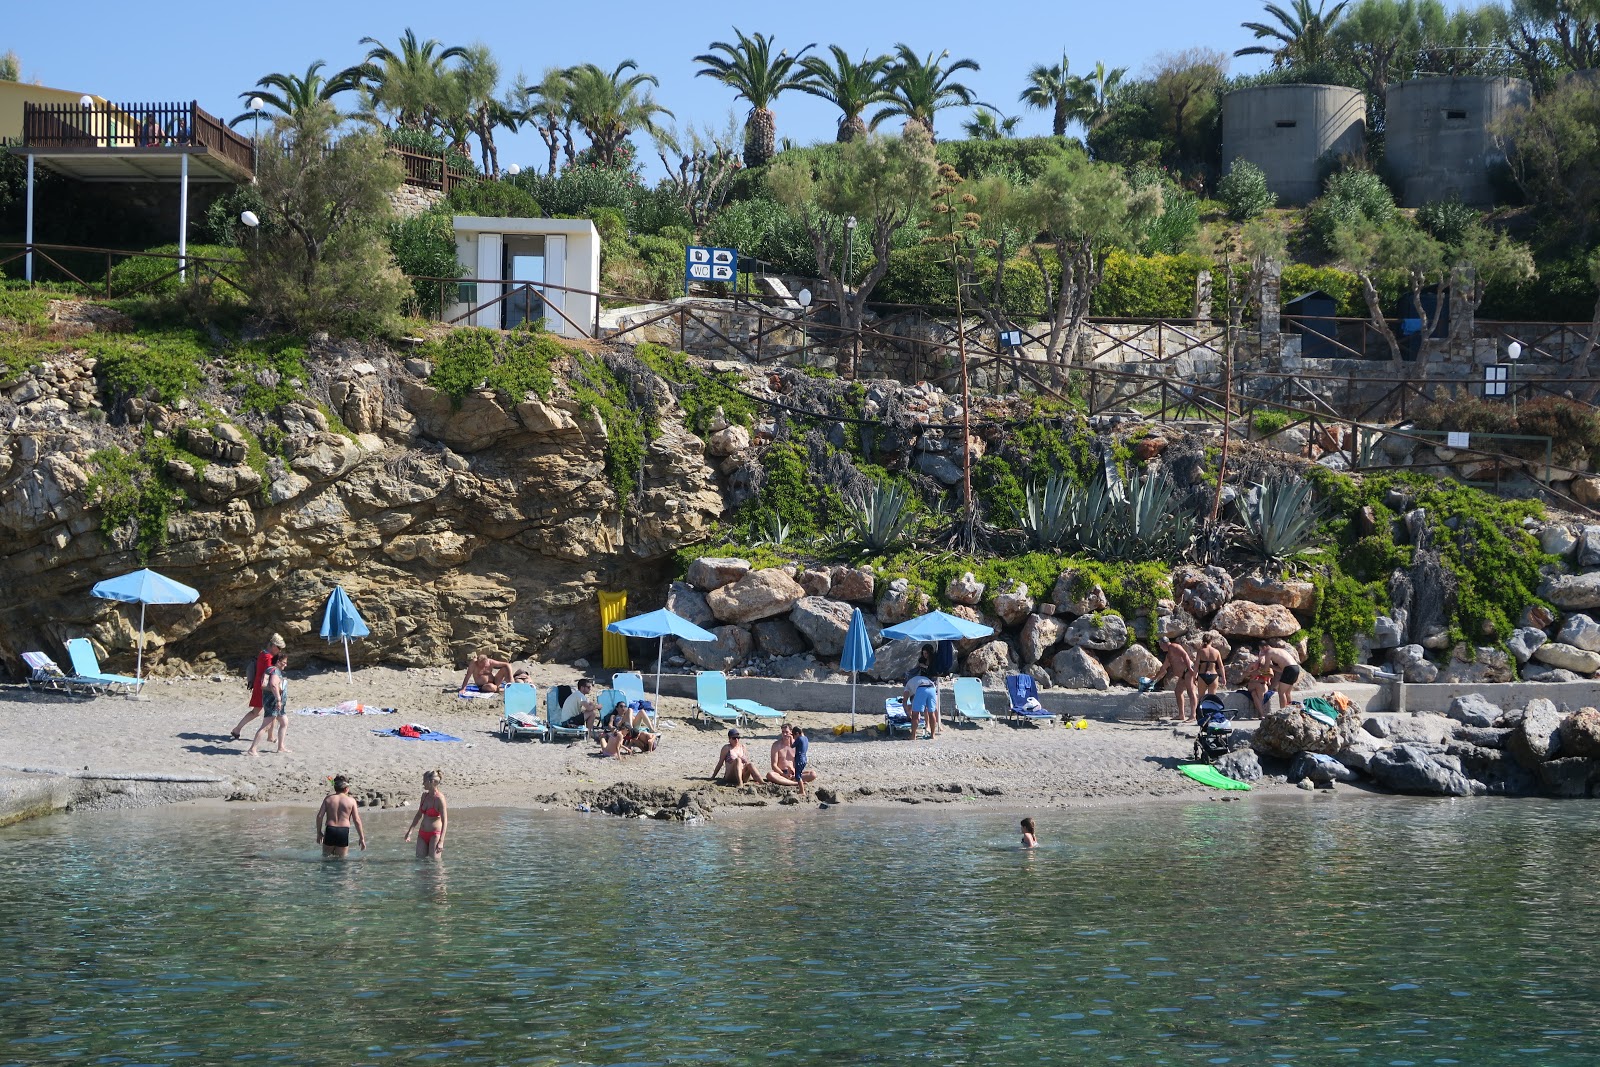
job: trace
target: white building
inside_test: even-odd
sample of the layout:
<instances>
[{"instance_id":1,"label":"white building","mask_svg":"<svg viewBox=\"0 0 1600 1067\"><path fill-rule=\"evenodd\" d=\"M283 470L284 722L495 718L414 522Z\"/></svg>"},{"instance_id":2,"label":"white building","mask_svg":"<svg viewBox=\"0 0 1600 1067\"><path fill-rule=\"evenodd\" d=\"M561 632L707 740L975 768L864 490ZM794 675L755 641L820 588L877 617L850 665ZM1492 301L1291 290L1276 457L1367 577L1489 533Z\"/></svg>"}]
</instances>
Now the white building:
<instances>
[{"instance_id":1,"label":"white building","mask_svg":"<svg viewBox=\"0 0 1600 1067\"><path fill-rule=\"evenodd\" d=\"M470 313L464 324L508 330L523 322L542 317L547 330L562 336L593 336L595 326L600 274L600 236L589 220L455 216L453 222L462 277L457 303L446 309L446 322ZM516 283L537 283L532 291L518 289Z\"/></svg>"}]
</instances>

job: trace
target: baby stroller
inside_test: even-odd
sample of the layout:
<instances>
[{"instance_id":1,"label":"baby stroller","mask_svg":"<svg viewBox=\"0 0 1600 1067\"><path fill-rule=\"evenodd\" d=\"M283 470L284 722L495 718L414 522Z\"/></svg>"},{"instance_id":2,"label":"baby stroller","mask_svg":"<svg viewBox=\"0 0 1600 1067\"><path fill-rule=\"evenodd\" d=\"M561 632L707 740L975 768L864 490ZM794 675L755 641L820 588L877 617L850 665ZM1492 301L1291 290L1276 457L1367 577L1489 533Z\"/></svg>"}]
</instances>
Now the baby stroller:
<instances>
[{"instance_id":1,"label":"baby stroller","mask_svg":"<svg viewBox=\"0 0 1600 1067\"><path fill-rule=\"evenodd\" d=\"M1211 763L1230 752L1230 742L1233 729L1220 696L1208 695L1200 699L1197 710L1198 732L1194 747L1194 757L1198 762Z\"/></svg>"}]
</instances>

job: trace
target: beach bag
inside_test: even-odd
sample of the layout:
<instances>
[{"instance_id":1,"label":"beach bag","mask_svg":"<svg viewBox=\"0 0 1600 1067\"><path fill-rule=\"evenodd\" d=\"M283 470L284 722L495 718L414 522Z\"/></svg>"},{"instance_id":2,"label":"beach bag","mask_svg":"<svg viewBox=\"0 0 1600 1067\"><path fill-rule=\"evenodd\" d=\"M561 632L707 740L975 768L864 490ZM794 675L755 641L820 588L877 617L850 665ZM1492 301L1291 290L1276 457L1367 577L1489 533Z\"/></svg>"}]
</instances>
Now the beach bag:
<instances>
[{"instance_id":1,"label":"beach bag","mask_svg":"<svg viewBox=\"0 0 1600 1067\"><path fill-rule=\"evenodd\" d=\"M564 705L575 689L570 685L563 684L555 686L556 698L557 707L565 706Z\"/></svg>"}]
</instances>

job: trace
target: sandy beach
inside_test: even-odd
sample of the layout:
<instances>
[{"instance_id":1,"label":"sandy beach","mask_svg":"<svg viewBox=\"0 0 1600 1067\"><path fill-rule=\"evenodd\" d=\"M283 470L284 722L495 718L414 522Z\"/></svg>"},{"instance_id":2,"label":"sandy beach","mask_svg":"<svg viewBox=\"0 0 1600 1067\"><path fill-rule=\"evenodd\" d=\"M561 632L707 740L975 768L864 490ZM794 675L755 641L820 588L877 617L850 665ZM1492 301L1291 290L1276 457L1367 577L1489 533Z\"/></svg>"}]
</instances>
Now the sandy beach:
<instances>
[{"instance_id":1,"label":"sandy beach","mask_svg":"<svg viewBox=\"0 0 1600 1067\"><path fill-rule=\"evenodd\" d=\"M648 807L675 805L687 791L706 809L773 805L794 791L769 787L727 788L708 781L726 731L720 724L698 721L690 700L668 697L662 700L663 740L658 752L602 759L594 743L503 742L497 732L502 710L499 698L461 699L455 693L460 671L377 668L360 669L350 681L342 672L320 671L289 679L288 754L264 745L259 759L246 757L253 722L239 742L228 734L246 708L248 693L239 677L150 681L142 697L67 698L10 687L0 695L5 770L67 773L204 776L232 779L232 799L282 802L319 798L333 774L347 774L362 801L381 807L413 803L424 769L442 768L450 797L463 804L576 806L620 793ZM1057 808L1108 801L1215 794L1171 769L1191 755L1193 729L1152 723L1090 722L1086 730L1012 725L1004 721L951 726L933 741L886 741L874 730L836 737L832 730L849 715L798 711L787 718L811 731L819 787L841 803L980 802ZM412 721L463 739L460 743L428 743L373 734ZM292 713L304 707L332 707L349 700L400 710L394 715L305 716ZM540 691L577 675L569 665L529 664ZM775 727L746 730L746 745L764 770ZM862 714L857 725L869 727L878 719Z\"/></svg>"}]
</instances>

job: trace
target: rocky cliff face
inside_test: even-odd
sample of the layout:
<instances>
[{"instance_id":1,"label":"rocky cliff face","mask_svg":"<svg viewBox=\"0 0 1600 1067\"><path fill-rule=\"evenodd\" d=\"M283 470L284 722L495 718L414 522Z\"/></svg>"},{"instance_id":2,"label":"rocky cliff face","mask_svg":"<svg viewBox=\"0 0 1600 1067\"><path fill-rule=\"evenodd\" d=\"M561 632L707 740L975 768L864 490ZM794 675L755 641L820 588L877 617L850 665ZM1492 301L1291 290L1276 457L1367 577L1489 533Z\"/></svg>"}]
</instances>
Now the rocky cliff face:
<instances>
[{"instance_id":1,"label":"rocky cliff face","mask_svg":"<svg viewBox=\"0 0 1600 1067\"><path fill-rule=\"evenodd\" d=\"M102 535L102 512L90 501L97 449L133 454L151 440L182 442L162 470L183 499L167 516L164 541L147 564L201 591L198 604L149 609L145 666L170 671L218 669L215 661L248 657L273 630L288 636L293 657L343 657L317 637L321 606L332 585L343 584L367 619L373 634L352 646L357 661L422 665L458 661L470 648L487 647L507 656L573 657L599 647L598 590L628 590L642 607L663 595L674 550L701 538L725 507L700 439L684 430L668 397L635 478L641 488L632 500L619 500L605 469L608 428L557 384L548 400L469 391L459 404L429 384L427 364L384 349L322 343L310 349L300 402L280 406L271 418L241 411L235 389L209 381L196 399L160 405L147 397L107 402L83 353L66 352L0 386L0 582L0 659L15 672L22 652L39 648L60 659L65 638L87 635L112 656L111 669L131 665L139 612L90 597L94 582L142 565L128 530ZM257 445L270 439L277 454L266 457Z\"/></svg>"}]
</instances>

